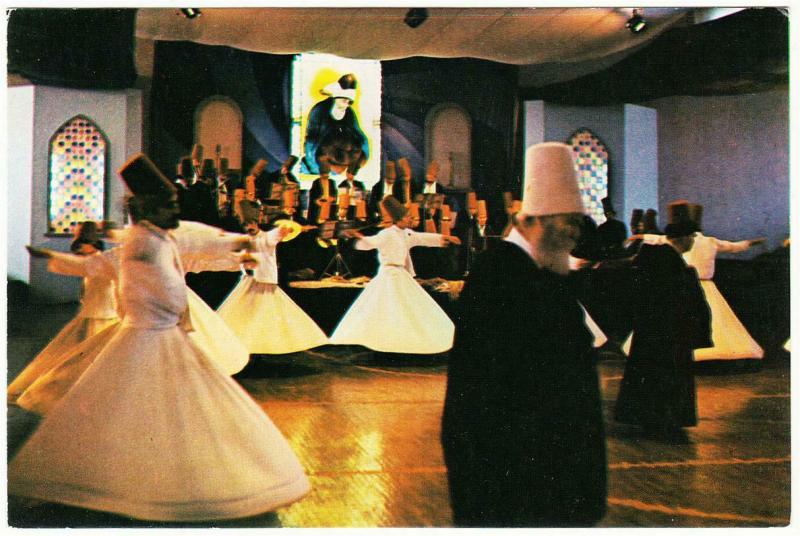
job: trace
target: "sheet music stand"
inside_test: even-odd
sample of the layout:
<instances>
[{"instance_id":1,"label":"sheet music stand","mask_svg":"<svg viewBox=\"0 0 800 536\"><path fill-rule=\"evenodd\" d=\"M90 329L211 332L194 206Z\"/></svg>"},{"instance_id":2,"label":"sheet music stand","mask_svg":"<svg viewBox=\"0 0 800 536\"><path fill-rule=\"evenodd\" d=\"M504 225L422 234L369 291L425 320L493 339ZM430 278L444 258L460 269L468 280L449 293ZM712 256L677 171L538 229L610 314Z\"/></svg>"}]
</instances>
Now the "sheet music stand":
<instances>
[{"instance_id":1,"label":"sheet music stand","mask_svg":"<svg viewBox=\"0 0 800 536\"><path fill-rule=\"evenodd\" d=\"M340 232L351 227L350 222L341 222L333 220L322 222L319 229L318 239L330 242L336 238L335 253L323 271L320 279L325 277L336 276L345 277L352 274L341 253L340 246L341 242L338 238Z\"/></svg>"}]
</instances>

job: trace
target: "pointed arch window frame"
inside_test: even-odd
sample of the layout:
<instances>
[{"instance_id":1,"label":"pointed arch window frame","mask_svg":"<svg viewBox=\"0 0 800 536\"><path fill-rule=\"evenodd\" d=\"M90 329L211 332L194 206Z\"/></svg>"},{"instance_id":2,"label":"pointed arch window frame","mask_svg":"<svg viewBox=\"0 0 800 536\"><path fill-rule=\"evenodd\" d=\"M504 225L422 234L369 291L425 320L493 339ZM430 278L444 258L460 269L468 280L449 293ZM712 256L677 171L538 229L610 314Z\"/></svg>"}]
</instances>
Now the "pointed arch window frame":
<instances>
[{"instance_id":1,"label":"pointed arch window frame","mask_svg":"<svg viewBox=\"0 0 800 536\"><path fill-rule=\"evenodd\" d=\"M84 114L76 114L59 125L52 134L48 141L47 166L47 181L46 222L47 228L45 236L52 237L73 237L73 231L59 231L54 229L53 222L53 191L54 172L53 167L53 153L54 145L65 128L73 122L81 120L86 121L99 135L103 143L103 153L102 178L100 182L102 186L102 200L99 207L100 217L96 221L103 221L108 213L108 191L110 152L111 148L108 136L92 118Z\"/></svg>"},{"instance_id":2,"label":"pointed arch window frame","mask_svg":"<svg viewBox=\"0 0 800 536\"><path fill-rule=\"evenodd\" d=\"M574 152L575 148L574 139L581 134L587 133L596 140L605 152L605 179L604 183L605 191L605 196L610 196L610 191L611 175L610 156L607 144L593 131L586 127L580 127L574 131L568 137L566 143L572 147ZM595 221L598 225L605 222L606 218L602 206L598 199L599 204L594 207L589 207L589 214ZM582 198L585 188L581 172L578 161L575 161L576 171L579 176Z\"/></svg>"}]
</instances>

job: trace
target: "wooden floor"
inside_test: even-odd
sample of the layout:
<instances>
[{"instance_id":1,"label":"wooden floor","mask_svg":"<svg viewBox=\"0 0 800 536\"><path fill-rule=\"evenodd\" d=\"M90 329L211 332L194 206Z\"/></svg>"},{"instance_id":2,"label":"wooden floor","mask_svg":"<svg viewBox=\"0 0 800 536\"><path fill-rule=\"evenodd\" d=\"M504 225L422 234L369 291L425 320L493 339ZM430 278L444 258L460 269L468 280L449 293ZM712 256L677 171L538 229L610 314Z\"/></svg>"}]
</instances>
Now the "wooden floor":
<instances>
[{"instance_id":1,"label":"wooden floor","mask_svg":"<svg viewBox=\"0 0 800 536\"><path fill-rule=\"evenodd\" d=\"M249 391L290 442L309 475L314 490L301 501L269 515L198 526L253 527L453 527L439 435L446 376L446 358L384 356L358 348L328 346L314 351L276 357L256 356L237 379ZM617 425L610 419L624 365L622 359L603 359L600 366L608 438L609 510L600 527L771 527L788 525L790 514L790 392L789 355L773 356L754 366L740 364L702 371L697 376L699 426L689 429L685 443L669 443L640 437L635 429ZM74 305L46 309L9 311L8 350L9 374L12 378L75 312ZM110 527L177 526L139 522L117 516L54 505L31 505L16 498L9 498L9 525L20 527ZM36 424L35 417L11 406L8 417L8 443L11 456Z\"/></svg>"}]
</instances>

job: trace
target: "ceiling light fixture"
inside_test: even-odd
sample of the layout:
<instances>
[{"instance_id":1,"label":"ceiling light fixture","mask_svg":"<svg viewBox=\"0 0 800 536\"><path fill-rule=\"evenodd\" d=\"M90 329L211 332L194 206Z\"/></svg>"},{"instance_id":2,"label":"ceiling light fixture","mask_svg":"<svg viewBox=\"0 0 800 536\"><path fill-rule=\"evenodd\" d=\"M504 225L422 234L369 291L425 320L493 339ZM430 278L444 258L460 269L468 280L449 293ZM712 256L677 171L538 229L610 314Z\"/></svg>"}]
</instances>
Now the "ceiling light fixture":
<instances>
[{"instance_id":1,"label":"ceiling light fixture","mask_svg":"<svg viewBox=\"0 0 800 536\"><path fill-rule=\"evenodd\" d=\"M416 28L423 24L427 20L428 16L428 12L427 8L412 8L407 11L404 20L405 24L412 28Z\"/></svg>"},{"instance_id":2,"label":"ceiling light fixture","mask_svg":"<svg viewBox=\"0 0 800 536\"><path fill-rule=\"evenodd\" d=\"M626 22L625 27L629 29L632 33L637 34L641 33L645 30L647 26L647 22L643 16L643 9L638 9L634 8L632 13L632 17Z\"/></svg>"},{"instance_id":3,"label":"ceiling light fixture","mask_svg":"<svg viewBox=\"0 0 800 536\"><path fill-rule=\"evenodd\" d=\"M200 9L196 8L183 8L178 11L186 18L189 19L193 19L198 17L202 14Z\"/></svg>"}]
</instances>

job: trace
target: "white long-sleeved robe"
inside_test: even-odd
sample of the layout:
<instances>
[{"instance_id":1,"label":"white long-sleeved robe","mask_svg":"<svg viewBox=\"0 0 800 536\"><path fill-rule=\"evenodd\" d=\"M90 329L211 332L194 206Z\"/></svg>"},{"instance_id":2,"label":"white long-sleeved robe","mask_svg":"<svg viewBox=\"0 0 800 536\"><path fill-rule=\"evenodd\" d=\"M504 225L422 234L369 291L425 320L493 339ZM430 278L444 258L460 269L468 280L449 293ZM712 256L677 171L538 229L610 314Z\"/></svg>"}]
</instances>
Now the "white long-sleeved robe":
<instances>
[{"instance_id":1,"label":"white long-sleeved robe","mask_svg":"<svg viewBox=\"0 0 800 536\"><path fill-rule=\"evenodd\" d=\"M64 357L74 351L81 344L119 321L116 294L116 276L105 269L105 253L95 253L91 255L78 255L70 253L52 252L47 264L48 271L58 274L83 278L83 292L79 311L31 361L15 378L7 388L7 401L13 403L41 376L63 361Z\"/></svg>"},{"instance_id":2,"label":"white long-sleeved robe","mask_svg":"<svg viewBox=\"0 0 800 536\"><path fill-rule=\"evenodd\" d=\"M252 354L283 354L295 352L327 344L328 338L315 322L278 286L278 269L276 248L281 239L279 234L280 230L276 228L268 232L259 232L254 239L255 250L252 254L258 262L252 276L244 274L237 285L218 309L219 314Z\"/></svg>"},{"instance_id":3,"label":"white long-sleeved robe","mask_svg":"<svg viewBox=\"0 0 800 536\"><path fill-rule=\"evenodd\" d=\"M91 336L73 345L50 344L51 351L41 353L17 376L8 389L8 399L27 410L39 414L45 414L59 401L92 363L119 328L119 321L114 308L118 308L116 294L118 287L121 248L116 247L99 254L84 256L54 252L48 265L49 269L67 275L81 276L94 283L90 311L97 311L106 315L113 313L114 317L102 323L95 321L100 329L93 330ZM189 338L204 350L209 359L225 373L231 375L238 373L247 365L249 358L248 350L222 319L187 286L187 299L189 314L186 320ZM210 249L202 245L221 237L235 238L236 235L223 233L217 228L195 222L185 222L173 233L185 269L196 271L217 270L239 270L239 255L226 249Z\"/></svg>"},{"instance_id":4,"label":"white long-sleeved robe","mask_svg":"<svg viewBox=\"0 0 800 536\"><path fill-rule=\"evenodd\" d=\"M310 489L302 467L278 429L238 384L219 370L186 334L188 314L186 288L176 239L171 233L145 223L134 225L127 233L121 256L120 295L126 314L120 329L71 390L56 405L10 463L8 471L9 494L117 513L143 519L184 521L244 517L271 510L302 498ZM232 249L232 242L223 237L201 244L207 251Z\"/></svg>"},{"instance_id":5,"label":"white long-sleeved robe","mask_svg":"<svg viewBox=\"0 0 800 536\"><path fill-rule=\"evenodd\" d=\"M342 318L330 339L332 344L345 344L360 345L381 352L431 354L445 352L453 346L454 324L434 300L413 278L415 274L409 250L416 246L441 247L441 235L433 233L422 233L393 226L372 236L359 239L355 245L356 249L363 250L377 249L380 263L377 276L367 285Z\"/></svg>"}]
</instances>

